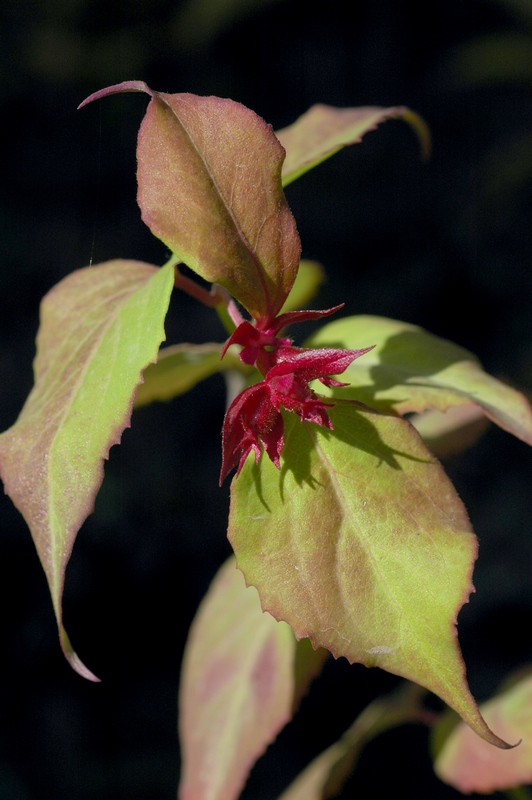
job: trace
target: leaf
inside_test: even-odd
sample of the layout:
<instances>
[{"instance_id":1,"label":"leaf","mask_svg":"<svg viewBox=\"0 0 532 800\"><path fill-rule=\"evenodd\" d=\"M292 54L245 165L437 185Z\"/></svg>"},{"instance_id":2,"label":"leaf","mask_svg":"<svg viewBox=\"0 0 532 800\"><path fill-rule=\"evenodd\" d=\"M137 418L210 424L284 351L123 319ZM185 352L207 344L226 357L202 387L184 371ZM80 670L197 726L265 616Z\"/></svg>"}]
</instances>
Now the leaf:
<instances>
[{"instance_id":1,"label":"leaf","mask_svg":"<svg viewBox=\"0 0 532 800\"><path fill-rule=\"evenodd\" d=\"M278 800L320 800L334 796L340 792L343 785L355 767L363 747L371 740L381 733L406 722L424 722L424 711L419 705L419 687L409 684L387 696L379 698L366 707L352 725L339 740L314 759L282 794Z\"/></svg>"},{"instance_id":2,"label":"leaf","mask_svg":"<svg viewBox=\"0 0 532 800\"><path fill-rule=\"evenodd\" d=\"M305 343L310 347L342 347L350 349L376 345L374 349L353 363L343 374L350 387L332 390L333 395L357 400L382 410L393 410L401 414L423 411L429 407L444 411L450 408L472 402L482 407L486 416L501 427L526 442L532 445L532 409L522 394L485 373L474 355L459 346L433 335L414 325L385 318L361 315L337 320L326 325Z\"/></svg>"},{"instance_id":3,"label":"leaf","mask_svg":"<svg viewBox=\"0 0 532 800\"><path fill-rule=\"evenodd\" d=\"M474 736L469 728L462 724L456 726L445 742L435 762L435 771L440 778L463 793L477 792L489 794L495 791L532 783L532 677L528 676L506 692L481 705L481 711L487 722L510 741L521 741L520 745L509 752L495 751L483 741Z\"/></svg>"},{"instance_id":4,"label":"leaf","mask_svg":"<svg viewBox=\"0 0 532 800\"><path fill-rule=\"evenodd\" d=\"M232 481L229 537L247 584L257 587L263 608L291 625L297 637L309 637L313 645L328 648L336 658L343 655L350 661L381 668L416 682L439 695L480 735L499 747L505 744L486 727L469 691L455 630L456 616L472 590L471 572L478 548L465 510L446 474L407 421L345 402L329 410L335 433L285 413L285 439L281 471L263 456L258 466L249 456L239 477Z\"/></svg>"},{"instance_id":5,"label":"leaf","mask_svg":"<svg viewBox=\"0 0 532 800\"><path fill-rule=\"evenodd\" d=\"M307 308L309 302L315 295L319 287L325 281L325 275L322 267L317 261L303 260L299 263L299 268L295 282L289 295L280 312L285 313Z\"/></svg>"},{"instance_id":6,"label":"leaf","mask_svg":"<svg viewBox=\"0 0 532 800\"><path fill-rule=\"evenodd\" d=\"M180 692L180 718L179 725L183 756L183 768L179 796L183 800L232 800L238 797L253 764L291 717L295 687L294 668L296 645L292 630L284 623L278 623L267 613L262 613L257 593L253 588L246 589L242 574L236 569L235 558L230 558L219 571L202 603L191 628L184 658Z\"/></svg>"},{"instance_id":7,"label":"leaf","mask_svg":"<svg viewBox=\"0 0 532 800\"><path fill-rule=\"evenodd\" d=\"M132 81L107 88L89 97L82 105L104 96L123 91L144 91L152 97L139 131L137 154L138 201L144 222L182 261L206 280L223 285L257 319L274 319L284 303L296 278L300 252L300 240L281 186L281 169L285 154L270 127L252 111L232 100L188 94L167 94L154 92L142 82Z\"/></svg>"},{"instance_id":8,"label":"leaf","mask_svg":"<svg viewBox=\"0 0 532 800\"><path fill-rule=\"evenodd\" d=\"M197 383L218 372L231 369L241 370L243 366L231 347L221 361L220 353L223 345L219 343L208 343L199 345L184 343L163 349L159 352L157 362L148 366L143 375L144 383L139 386L135 400L135 408L146 405L154 401L167 401L192 389Z\"/></svg>"},{"instance_id":9,"label":"leaf","mask_svg":"<svg viewBox=\"0 0 532 800\"><path fill-rule=\"evenodd\" d=\"M424 157L428 158L430 151L430 134L424 121L414 112L403 106L384 108L376 107L338 108L321 104L313 106L290 126L276 132L277 136L287 153L283 168L283 186L286 186L348 145L360 143L366 133L377 128L380 123L388 119L400 118L409 123L418 136Z\"/></svg>"},{"instance_id":10,"label":"leaf","mask_svg":"<svg viewBox=\"0 0 532 800\"><path fill-rule=\"evenodd\" d=\"M48 580L64 653L75 670L85 677L95 679L75 654L63 628L61 604L66 566L79 528L93 509L94 500L103 478L103 463L112 445L119 442L123 431L129 424L133 398L144 367L155 358L164 334L163 324L173 284L173 268L170 264L161 269L140 262L117 260L75 271L54 287L42 301L40 329L37 338L37 354L34 364L35 384L16 423L0 437L0 469L6 490L28 524Z\"/></svg>"}]
</instances>

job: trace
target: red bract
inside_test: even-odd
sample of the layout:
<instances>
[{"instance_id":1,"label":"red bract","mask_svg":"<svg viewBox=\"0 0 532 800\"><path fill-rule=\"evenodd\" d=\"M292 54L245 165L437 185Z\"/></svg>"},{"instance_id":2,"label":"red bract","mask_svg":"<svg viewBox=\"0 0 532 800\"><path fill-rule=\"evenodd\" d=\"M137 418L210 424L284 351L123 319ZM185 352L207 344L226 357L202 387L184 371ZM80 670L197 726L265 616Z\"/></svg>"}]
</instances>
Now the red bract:
<instances>
[{"instance_id":1,"label":"red bract","mask_svg":"<svg viewBox=\"0 0 532 800\"><path fill-rule=\"evenodd\" d=\"M285 344L286 340L277 340L281 343L277 347L270 342L266 344L275 348L271 351L261 350L258 357L262 367L269 363L270 367L266 373L264 380L244 390L231 404L226 414L223 427L223 454L220 484L235 466L238 476L249 453L253 450L257 464L261 455L261 444L276 468L280 468L280 457L284 441L284 429L281 410L295 411L303 421L307 421L332 429L332 425L326 409L334 405L333 401L319 398L308 385L310 381L318 379L325 385L344 385L333 379L331 375L340 374L357 358L372 349L350 350L325 348L317 349L296 348ZM244 348L259 345L247 345L243 340ZM238 330L246 331L242 325ZM232 341L238 341L233 334ZM256 341L255 331L252 341Z\"/></svg>"},{"instance_id":2,"label":"red bract","mask_svg":"<svg viewBox=\"0 0 532 800\"><path fill-rule=\"evenodd\" d=\"M324 316L329 316L342 308L344 303L330 309L324 310L304 310L284 313L270 321L266 318L257 320L255 326L246 320L241 322L225 344L221 354L222 359L230 344L238 344L244 346L239 356L242 362L249 365L255 364L265 347L275 348L291 344L291 340L287 338L280 338L276 335L284 328L297 322L316 320ZM261 369L260 361L256 366Z\"/></svg>"}]
</instances>

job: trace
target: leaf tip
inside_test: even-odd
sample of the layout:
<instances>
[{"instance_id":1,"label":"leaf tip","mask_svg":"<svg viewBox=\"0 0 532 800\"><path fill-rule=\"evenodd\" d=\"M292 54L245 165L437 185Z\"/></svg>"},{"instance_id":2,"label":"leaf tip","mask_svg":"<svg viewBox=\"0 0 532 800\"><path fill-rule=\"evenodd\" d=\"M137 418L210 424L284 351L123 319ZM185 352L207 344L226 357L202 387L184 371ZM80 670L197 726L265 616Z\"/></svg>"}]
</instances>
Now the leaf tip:
<instances>
[{"instance_id":1,"label":"leaf tip","mask_svg":"<svg viewBox=\"0 0 532 800\"><path fill-rule=\"evenodd\" d=\"M59 631L61 647L67 660L73 669L82 677L92 682L99 683L100 679L86 667L74 650L67 634L63 626L61 626Z\"/></svg>"},{"instance_id":2,"label":"leaf tip","mask_svg":"<svg viewBox=\"0 0 532 800\"><path fill-rule=\"evenodd\" d=\"M153 92L144 81L125 81L118 84L105 88L93 93L78 105L77 110L79 110L90 103L94 101L113 94L124 92L144 92L153 97Z\"/></svg>"}]
</instances>

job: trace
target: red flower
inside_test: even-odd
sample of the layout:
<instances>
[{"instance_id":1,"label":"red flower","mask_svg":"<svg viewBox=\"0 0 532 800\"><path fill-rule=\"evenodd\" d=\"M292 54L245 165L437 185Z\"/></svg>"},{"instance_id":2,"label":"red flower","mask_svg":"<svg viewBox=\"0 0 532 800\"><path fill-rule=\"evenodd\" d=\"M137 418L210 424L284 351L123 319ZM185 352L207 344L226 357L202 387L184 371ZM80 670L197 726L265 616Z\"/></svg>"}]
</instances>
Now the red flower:
<instances>
[{"instance_id":1,"label":"red flower","mask_svg":"<svg viewBox=\"0 0 532 800\"><path fill-rule=\"evenodd\" d=\"M233 468L237 467L237 477L249 453L254 451L256 464L260 460L262 446L276 467L280 467L280 457L284 442L284 428L281 412L283 408L297 413L301 419L333 429L327 410L335 402L319 398L308 385L311 380L319 379L325 386L345 386L329 376L342 373L355 359L372 349L350 350L325 348L317 349L296 348L285 344L286 340L280 340L277 346L270 340L264 345L275 348L268 352L258 344L253 325L247 323L253 331L251 344L240 340L245 349L257 347L258 353L256 357L259 368L269 365L264 380L244 390L231 404L226 414L222 431L223 451L220 485ZM230 343L239 341L233 333ZM304 314L325 312L300 312ZM268 331L269 338L275 334Z\"/></svg>"}]
</instances>

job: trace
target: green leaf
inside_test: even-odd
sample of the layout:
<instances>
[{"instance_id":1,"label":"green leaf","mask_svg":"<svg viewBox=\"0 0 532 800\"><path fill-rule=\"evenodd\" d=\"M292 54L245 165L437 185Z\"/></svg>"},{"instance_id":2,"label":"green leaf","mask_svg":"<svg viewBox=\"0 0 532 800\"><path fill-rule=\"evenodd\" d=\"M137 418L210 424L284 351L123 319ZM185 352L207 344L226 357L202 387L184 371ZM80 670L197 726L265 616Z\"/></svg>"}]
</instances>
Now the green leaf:
<instances>
[{"instance_id":1,"label":"green leaf","mask_svg":"<svg viewBox=\"0 0 532 800\"><path fill-rule=\"evenodd\" d=\"M179 725L183 757L183 766L179 796L183 800L232 800L238 797L253 764L292 716L295 686L294 667L296 643L289 625L277 622L267 613L262 612L256 589L246 587L242 574L236 569L235 558L230 558L219 571L200 607L190 631L183 663L180 693L180 718Z\"/></svg>"},{"instance_id":2,"label":"green leaf","mask_svg":"<svg viewBox=\"0 0 532 800\"><path fill-rule=\"evenodd\" d=\"M380 123L390 118L400 118L409 123L419 137L424 157L428 157L430 152L430 134L424 121L414 112L403 106L384 108L377 107L337 108L321 104L313 106L294 123L276 133L287 154L283 167L283 186L287 186L295 180L348 145L360 143L366 133L377 128Z\"/></svg>"},{"instance_id":3,"label":"green leaf","mask_svg":"<svg viewBox=\"0 0 532 800\"><path fill-rule=\"evenodd\" d=\"M331 391L335 396L357 400L382 410L393 410L401 414L423 411L429 407L444 411L455 406L473 402L482 407L486 416L501 427L526 442L532 445L532 409L522 394L485 373L476 357L467 350L407 323L379 317L361 315L335 321L326 325L305 343L310 347L332 346L352 349L375 345L373 350L351 364L341 377L351 386Z\"/></svg>"},{"instance_id":4,"label":"green leaf","mask_svg":"<svg viewBox=\"0 0 532 800\"><path fill-rule=\"evenodd\" d=\"M419 704L420 694L419 687L409 684L387 696L379 698L366 707L353 724L338 741L313 760L280 797L279 800L323 800L339 793L345 781L354 769L363 747L380 733L407 722L423 722L425 715Z\"/></svg>"},{"instance_id":5,"label":"green leaf","mask_svg":"<svg viewBox=\"0 0 532 800\"><path fill-rule=\"evenodd\" d=\"M325 281L325 275L322 267L317 261L304 260L300 261L298 273L293 287L286 301L281 310L281 314L296 310L304 309L308 307L308 303L314 297L320 286Z\"/></svg>"},{"instance_id":6,"label":"green leaf","mask_svg":"<svg viewBox=\"0 0 532 800\"><path fill-rule=\"evenodd\" d=\"M435 693L456 710L477 733L499 747L505 744L487 728L469 691L455 630L456 616L472 590L471 572L478 548L466 512L447 476L407 420L340 402L330 412L334 433L285 413L285 438L281 471L263 456L258 466L249 456L239 477L232 482L229 537L247 583L257 587L263 608L291 625L297 637L309 637L314 646L323 646L334 654L411 679Z\"/></svg>"},{"instance_id":7,"label":"green leaf","mask_svg":"<svg viewBox=\"0 0 532 800\"><path fill-rule=\"evenodd\" d=\"M455 727L445 742L435 762L435 770L439 777L463 793L475 792L489 794L495 791L532 783L532 677L528 675L504 693L481 705L481 711L488 724L492 725L509 741L520 741L520 745L508 752L498 752L472 734L471 730L461 723Z\"/></svg>"},{"instance_id":8,"label":"green leaf","mask_svg":"<svg viewBox=\"0 0 532 800\"><path fill-rule=\"evenodd\" d=\"M275 317L283 305L296 277L299 262L300 242L295 223L282 190L281 173L284 151L269 125L252 111L233 100L187 94L168 94L154 92L141 81L130 81L99 91L81 104L120 91L144 91L152 97L139 131L137 154L138 201L144 222L182 261L206 280L223 285L257 319Z\"/></svg>"},{"instance_id":9,"label":"green leaf","mask_svg":"<svg viewBox=\"0 0 532 800\"><path fill-rule=\"evenodd\" d=\"M34 367L35 384L16 423L0 437L0 470L6 490L28 524L48 580L64 652L74 668L85 677L95 679L74 652L63 628L61 604L65 570L78 530L93 509L94 499L103 479L103 464L112 445L119 442L123 431L129 424L134 395L145 366L155 359L164 334L163 324L175 276L171 264L161 269L140 262L117 260L75 271L53 288L43 300Z\"/></svg>"},{"instance_id":10,"label":"green leaf","mask_svg":"<svg viewBox=\"0 0 532 800\"><path fill-rule=\"evenodd\" d=\"M143 375L144 383L139 386L135 400L135 408L146 405L154 401L167 401L190 390L199 382L221 371L232 369L242 370L243 366L233 348L229 349L222 361L220 357L222 345L218 343L208 343L200 345L185 343L162 349L159 353L157 362L148 366Z\"/></svg>"}]
</instances>

